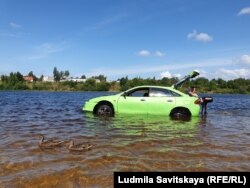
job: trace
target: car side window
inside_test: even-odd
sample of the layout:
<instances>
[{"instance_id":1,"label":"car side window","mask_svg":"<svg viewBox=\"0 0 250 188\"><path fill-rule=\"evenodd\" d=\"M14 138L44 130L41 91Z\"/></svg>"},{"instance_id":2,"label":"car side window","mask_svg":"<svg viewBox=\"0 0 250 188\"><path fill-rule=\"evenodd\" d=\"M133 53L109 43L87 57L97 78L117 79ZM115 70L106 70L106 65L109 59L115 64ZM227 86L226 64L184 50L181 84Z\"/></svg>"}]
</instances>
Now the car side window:
<instances>
[{"instance_id":1,"label":"car side window","mask_svg":"<svg viewBox=\"0 0 250 188\"><path fill-rule=\"evenodd\" d=\"M169 91L172 93L172 96L177 97L181 97L181 95L173 91Z\"/></svg>"},{"instance_id":2,"label":"car side window","mask_svg":"<svg viewBox=\"0 0 250 188\"><path fill-rule=\"evenodd\" d=\"M127 94L129 95L126 96L135 97L148 97L149 95L149 89L145 88L142 88L134 90Z\"/></svg>"},{"instance_id":3,"label":"car side window","mask_svg":"<svg viewBox=\"0 0 250 188\"><path fill-rule=\"evenodd\" d=\"M149 96L152 97L167 97L180 96L180 95L170 90L165 89L161 88L151 88L150 91Z\"/></svg>"}]
</instances>

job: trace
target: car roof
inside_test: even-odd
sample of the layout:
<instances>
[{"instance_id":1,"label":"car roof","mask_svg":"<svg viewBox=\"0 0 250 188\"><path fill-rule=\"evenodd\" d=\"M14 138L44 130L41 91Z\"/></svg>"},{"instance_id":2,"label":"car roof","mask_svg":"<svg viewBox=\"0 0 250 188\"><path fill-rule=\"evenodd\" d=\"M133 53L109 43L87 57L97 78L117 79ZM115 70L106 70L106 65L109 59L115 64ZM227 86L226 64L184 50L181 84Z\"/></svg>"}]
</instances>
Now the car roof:
<instances>
[{"instance_id":1,"label":"car roof","mask_svg":"<svg viewBox=\"0 0 250 188\"><path fill-rule=\"evenodd\" d=\"M140 85L142 86L138 86L131 88L131 89L135 88L133 89L140 88L148 87L153 88L157 88L170 89L174 89L171 87L162 86L148 85Z\"/></svg>"}]
</instances>

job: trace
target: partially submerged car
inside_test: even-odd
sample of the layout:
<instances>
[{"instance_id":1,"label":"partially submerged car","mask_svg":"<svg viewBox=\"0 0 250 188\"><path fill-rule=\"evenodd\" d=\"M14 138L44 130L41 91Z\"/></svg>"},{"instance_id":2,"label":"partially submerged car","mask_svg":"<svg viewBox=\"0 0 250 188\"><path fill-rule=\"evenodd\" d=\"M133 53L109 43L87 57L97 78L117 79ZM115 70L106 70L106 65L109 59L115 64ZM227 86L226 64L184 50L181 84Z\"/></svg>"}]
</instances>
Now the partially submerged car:
<instances>
[{"instance_id":1,"label":"partially submerged car","mask_svg":"<svg viewBox=\"0 0 250 188\"><path fill-rule=\"evenodd\" d=\"M97 115L105 115L112 116L119 113L134 114L147 114L166 115L174 117L183 117L198 116L200 111L200 106L197 100L199 100L198 97L191 97L188 95L177 90L178 87L186 81L200 74L196 71L193 71L192 73L182 79L177 83L170 87L154 86L139 86L120 93L115 95L105 96L94 98L87 101L83 107L83 111L91 112Z\"/></svg>"}]
</instances>

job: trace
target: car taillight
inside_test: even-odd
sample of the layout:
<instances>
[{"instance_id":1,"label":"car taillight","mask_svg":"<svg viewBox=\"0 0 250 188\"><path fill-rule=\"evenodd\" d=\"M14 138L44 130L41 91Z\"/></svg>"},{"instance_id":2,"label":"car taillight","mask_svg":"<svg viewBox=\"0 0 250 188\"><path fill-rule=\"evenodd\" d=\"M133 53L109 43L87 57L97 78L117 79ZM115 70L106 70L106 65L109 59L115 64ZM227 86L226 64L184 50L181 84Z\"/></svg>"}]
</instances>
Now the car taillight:
<instances>
[{"instance_id":1,"label":"car taillight","mask_svg":"<svg viewBox=\"0 0 250 188\"><path fill-rule=\"evenodd\" d=\"M202 102L200 101L202 100L198 99L193 102L196 104L200 104Z\"/></svg>"}]
</instances>

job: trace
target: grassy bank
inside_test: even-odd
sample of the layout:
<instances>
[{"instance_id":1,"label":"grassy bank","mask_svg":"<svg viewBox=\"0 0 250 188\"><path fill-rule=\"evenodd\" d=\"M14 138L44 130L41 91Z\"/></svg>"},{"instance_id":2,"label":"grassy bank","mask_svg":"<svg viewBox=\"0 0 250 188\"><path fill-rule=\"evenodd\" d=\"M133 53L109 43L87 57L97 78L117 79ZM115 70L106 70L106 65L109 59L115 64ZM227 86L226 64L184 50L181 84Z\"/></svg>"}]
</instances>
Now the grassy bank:
<instances>
[{"instance_id":1,"label":"grassy bank","mask_svg":"<svg viewBox=\"0 0 250 188\"><path fill-rule=\"evenodd\" d=\"M147 80L140 79L126 80L124 83L122 79L120 82L112 81L114 82L97 82L91 79L84 82L75 82L71 81L59 82L40 82L42 81L30 82L21 81L15 82L4 82L0 81L0 90L23 90L46 91L122 91L136 86L143 85L152 85L171 86L177 80L163 80L145 79ZM187 88L191 86L191 85L197 87L197 93L219 93L224 94L228 93L235 94L235 93L242 94L250 94L250 84L238 84L236 80L234 84L230 84L218 85L220 84L213 85L210 83L206 84L204 83L200 83L196 81L191 81L183 85L180 89L181 91L186 92Z\"/></svg>"},{"instance_id":2,"label":"grassy bank","mask_svg":"<svg viewBox=\"0 0 250 188\"><path fill-rule=\"evenodd\" d=\"M9 83L0 82L0 90L32 90L51 91L109 91L111 87L110 88L110 83L104 82L97 83L95 82L91 82L79 83L71 81L59 82L43 82L39 81L33 82L29 82L19 81L21 82Z\"/></svg>"}]
</instances>

